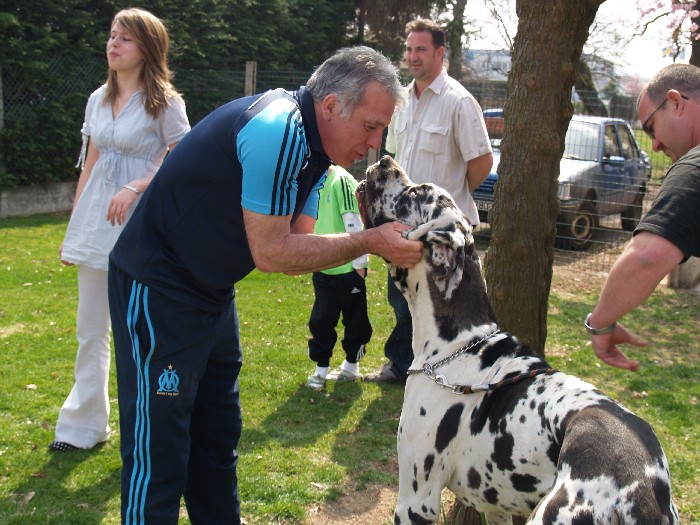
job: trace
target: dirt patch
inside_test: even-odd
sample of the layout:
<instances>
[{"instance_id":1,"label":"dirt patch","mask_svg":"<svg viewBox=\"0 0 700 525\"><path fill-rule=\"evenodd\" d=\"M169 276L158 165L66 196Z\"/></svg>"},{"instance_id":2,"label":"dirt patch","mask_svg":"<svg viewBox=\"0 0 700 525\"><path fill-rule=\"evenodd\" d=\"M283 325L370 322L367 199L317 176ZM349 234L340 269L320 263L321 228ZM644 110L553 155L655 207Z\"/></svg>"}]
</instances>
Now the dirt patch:
<instances>
[{"instance_id":1,"label":"dirt patch","mask_svg":"<svg viewBox=\"0 0 700 525\"><path fill-rule=\"evenodd\" d=\"M379 485L374 485L360 491L349 488L341 498L323 505L316 505L309 508L304 525L391 525L393 521L393 513L397 498L397 487L390 487ZM454 496L448 491L444 489L442 499L442 511L444 515L454 503Z\"/></svg>"},{"instance_id":2,"label":"dirt patch","mask_svg":"<svg viewBox=\"0 0 700 525\"><path fill-rule=\"evenodd\" d=\"M397 496L396 489L384 486L371 486L361 491L349 490L341 497L324 505L316 505L308 509L306 525L385 525L393 522L393 512Z\"/></svg>"}]
</instances>

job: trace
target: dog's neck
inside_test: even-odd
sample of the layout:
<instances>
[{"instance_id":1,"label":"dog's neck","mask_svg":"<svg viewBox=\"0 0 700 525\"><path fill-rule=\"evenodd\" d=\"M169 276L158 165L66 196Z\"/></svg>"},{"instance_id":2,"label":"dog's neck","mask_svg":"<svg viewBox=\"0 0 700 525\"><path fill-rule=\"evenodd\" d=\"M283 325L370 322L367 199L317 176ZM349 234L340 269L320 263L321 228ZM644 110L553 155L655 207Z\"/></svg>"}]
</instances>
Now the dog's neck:
<instances>
[{"instance_id":1,"label":"dog's neck","mask_svg":"<svg viewBox=\"0 0 700 525\"><path fill-rule=\"evenodd\" d=\"M450 353L460 346L482 338L497 329L496 319L488 299L485 283L481 274L478 255L474 254L465 258L461 282L448 301L442 300L436 284L430 280L429 264L424 260L419 263L423 268L417 267L408 274L406 296L413 319L413 336L414 366L419 366L429 358L434 358L439 353Z\"/></svg>"}]
</instances>

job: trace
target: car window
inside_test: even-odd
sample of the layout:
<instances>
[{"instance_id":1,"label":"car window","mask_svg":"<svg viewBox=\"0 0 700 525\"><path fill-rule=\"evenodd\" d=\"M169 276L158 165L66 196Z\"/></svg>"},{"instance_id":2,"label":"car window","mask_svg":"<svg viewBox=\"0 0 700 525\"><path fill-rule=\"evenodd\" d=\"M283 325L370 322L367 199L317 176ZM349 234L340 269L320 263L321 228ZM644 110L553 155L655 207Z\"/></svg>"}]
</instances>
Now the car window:
<instances>
[{"instance_id":1,"label":"car window","mask_svg":"<svg viewBox=\"0 0 700 525\"><path fill-rule=\"evenodd\" d=\"M633 160L638 158L639 154L636 146L634 142L634 139L631 135L629 130L626 126L620 125L618 129L621 141L622 147L622 155L627 159Z\"/></svg>"},{"instance_id":2,"label":"car window","mask_svg":"<svg viewBox=\"0 0 700 525\"><path fill-rule=\"evenodd\" d=\"M582 160L596 161L598 156L598 125L594 123L576 121L572 120L569 125L565 139L565 143L564 158Z\"/></svg>"},{"instance_id":3,"label":"car window","mask_svg":"<svg viewBox=\"0 0 700 525\"><path fill-rule=\"evenodd\" d=\"M619 158L621 155L614 124L609 124L605 126L604 137L603 158L609 159L614 156Z\"/></svg>"}]
</instances>

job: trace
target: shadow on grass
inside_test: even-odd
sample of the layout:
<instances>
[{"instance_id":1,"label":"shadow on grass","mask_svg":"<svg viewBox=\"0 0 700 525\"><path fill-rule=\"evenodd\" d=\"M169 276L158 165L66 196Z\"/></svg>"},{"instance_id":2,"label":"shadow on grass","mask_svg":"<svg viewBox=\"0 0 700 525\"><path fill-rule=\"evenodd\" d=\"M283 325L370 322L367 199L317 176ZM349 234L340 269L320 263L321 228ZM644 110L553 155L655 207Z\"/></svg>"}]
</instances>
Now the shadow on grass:
<instances>
[{"instance_id":1,"label":"shadow on grass","mask_svg":"<svg viewBox=\"0 0 700 525\"><path fill-rule=\"evenodd\" d=\"M398 472L396 445L396 438L403 401L404 384L381 384L374 386L364 384L363 388L379 388L381 395L370 403L353 431L338 433L332 449L332 459L339 464L345 465L363 489L363 483L376 483L395 485ZM358 450L363 452L358 454Z\"/></svg>"},{"instance_id":2,"label":"shadow on grass","mask_svg":"<svg viewBox=\"0 0 700 525\"><path fill-rule=\"evenodd\" d=\"M37 523L37 519L46 524L96 525L103 523L104 518L109 514L108 505L113 496L120 493L120 468L114 470L94 484L90 480L91 474L87 472L85 463L104 453L102 445L90 450L79 450L67 452L48 452L48 460L33 473L20 485L10 490L7 498L0 505L0 521L5 525L25 525L29 523Z\"/></svg>"},{"instance_id":3,"label":"shadow on grass","mask_svg":"<svg viewBox=\"0 0 700 525\"><path fill-rule=\"evenodd\" d=\"M247 428L244 420L242 435L242 443L254 443L257 448L271 441L276 441L281 445L287 447L297 447L312 444L327 434L334 431L362 393L362 385L358 383L347 383L330 390L315 391L303 385L299 386L283 403L278 405L263 421L258 428Z\"/></svg>"}]
</instances>

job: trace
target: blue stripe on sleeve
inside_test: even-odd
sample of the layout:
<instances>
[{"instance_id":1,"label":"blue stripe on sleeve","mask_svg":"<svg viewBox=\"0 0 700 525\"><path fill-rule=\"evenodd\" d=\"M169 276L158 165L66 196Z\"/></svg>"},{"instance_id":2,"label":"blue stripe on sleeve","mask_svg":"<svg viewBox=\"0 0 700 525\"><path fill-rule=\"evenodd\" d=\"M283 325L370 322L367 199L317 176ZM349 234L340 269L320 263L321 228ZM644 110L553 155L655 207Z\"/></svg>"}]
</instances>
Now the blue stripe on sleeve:
<instances>
[{"instance_id":1,"label":"blue stripe on sleeve","mask_svg":"<svg viewBox=\"0 0 700 525\"><path fill-rule=\"evenodd\" d=\"M308 147L299 109L292 101L285 99L277 99L252 118L237 134L237 150L243 173L241 205L247 209L258 213L281 216L293 214L297 190L297 178L308 151Z\"/></svg>"}]
</instances>

